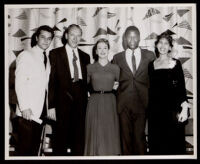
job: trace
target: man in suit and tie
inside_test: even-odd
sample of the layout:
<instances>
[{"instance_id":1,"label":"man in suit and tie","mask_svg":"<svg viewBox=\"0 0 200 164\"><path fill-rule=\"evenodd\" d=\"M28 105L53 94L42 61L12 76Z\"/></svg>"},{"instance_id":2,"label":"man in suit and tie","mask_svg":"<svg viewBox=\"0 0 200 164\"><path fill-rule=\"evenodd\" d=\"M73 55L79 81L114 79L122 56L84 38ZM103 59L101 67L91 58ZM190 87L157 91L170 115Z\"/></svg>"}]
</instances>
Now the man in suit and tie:
<instances>
[{"instance_id":1,"label":"man in suit and tie","mask_svg":"<svg viewBox=\"0 0 200 164\"><path fill-rule=\"evenodd\" d=\"M48 86L48 82L50 71L50 66L48 56L48 49L52 40L54 36L54 32L52 28L46 25L39 27L36 32L32 35L31 42L31 50L26 50L20 53L16 60L15 81L15 88L18 102L17 107L16 114L18 117L18 128L17 126L18 134L18 141L16 147L16 155L21 156L37 156L38 154L43 124L40 123L41 119L43 119L46 114L47 107L46 101Z\"/></svg>"},{"instance_id":2,"label":"man in suit and tie","mask_svg":"<svg viewBox=\"0 0 200 164\"><path fill-rule=\"evenodd\" d=\"M123 155L144 155L146 151L145 128L146 116L145 114L147 106L148 100L148 66L149 62L153 60L155 57L153 52L143 49L139 48L140 37L140 33L137 27L133 26L129 26L125 31L123 38L123 45L126 50L115 55L113 59L113 63L117 64L120 68L120 73L119 86L117 92L117 100L118 104L117 105L120 121L121 132L122 150Z\"/></svg>"},{"instance_id":3,"label":"man in suit and tie","mask_svg":"<svg viewBox=\"0 0 200 164\"><path fill-rule=\"evenodd\" d=\"M63 46L52 50L50 53L51 70L49 86L49 110L51 110L50 115L52 119L56 117L56 124L53 128L53 137L52 139L53 155L59 156L68 155L83 155L84 147L85 116L86 112L87 100L87 73L86 66L90 63L90 59L89 55L79 49L78 45L82 36L82 29L77 24L72 24L64 31L62 39Z\"/></svg>"}]
</instances>

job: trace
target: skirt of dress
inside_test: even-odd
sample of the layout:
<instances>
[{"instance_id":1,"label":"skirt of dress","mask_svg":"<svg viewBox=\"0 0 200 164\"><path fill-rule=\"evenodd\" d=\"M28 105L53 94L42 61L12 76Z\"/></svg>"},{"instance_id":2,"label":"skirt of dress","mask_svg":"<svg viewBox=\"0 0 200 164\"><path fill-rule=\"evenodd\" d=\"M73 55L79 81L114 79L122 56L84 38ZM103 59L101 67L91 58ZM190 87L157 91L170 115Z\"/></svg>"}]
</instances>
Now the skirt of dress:
<instances>
[{"instance_id":1,"label":"skirt of dress","mask_svg":"<svg viewBox=\"0 0 200 164\"><path fill-rule=\"evenodd\" d=\"M86 119L86 125L85 142L85 146L84 155L93 156L97 156L102 155L100 156L109 155L117 155L121 154L120 143L119 123L118 116L116 108L116 100L115 96L111 93L109 94L92 94L89 100L87 108Z\"/></svg>"},{"instance_id":2,"label":"skirt of dress","mask_svg":"<svg viewBox=\"0 0 200 164\"><path fill-rule=\"evenodd\" d=\"M176 112L153 112L149 115L148 124L148 136L149 146L149 154L154 155L177 155L184 154L186 153L185 136L185 123L179 123L176 117Z\"/></svg>"}]
</instances>

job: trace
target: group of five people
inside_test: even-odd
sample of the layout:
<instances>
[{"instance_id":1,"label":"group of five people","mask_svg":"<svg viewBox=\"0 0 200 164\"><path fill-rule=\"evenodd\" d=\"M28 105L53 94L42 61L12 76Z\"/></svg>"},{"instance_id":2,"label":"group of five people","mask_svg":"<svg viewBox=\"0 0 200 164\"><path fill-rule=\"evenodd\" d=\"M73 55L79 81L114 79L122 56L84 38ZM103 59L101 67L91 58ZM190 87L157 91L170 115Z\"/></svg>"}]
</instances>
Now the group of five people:
<instances>
[{"instance_id":1,"label":"group of five people","mask_svg":"<svg viewBox=\"0 0 200 164\"><path fill-rule=\"evenodd\" d=\"M62 39L63 46L47 52L52 40L54 36L53 30L48 26L44 25L39 27L32 37L32 49L21 52L16 61L15 81L18 104L17 112L18 118L18 143L16 146L16 155L23 156L37 155L39 147L43 124L41 125L37 123L37 119L48 120L52 120L52 147L54 156L63 156L70 155L74 156L115 155L143 155L147 154L147 146L150 154L185 154L185 144L184 123L188 117L188 106L183 71L179 60L172 58L169 54L173 46L171 36L163 32L158 38L155 44L157 59L153 52L139 47L140 37L140 32L136 26L129 26L125 31L123 37L123 43L124 51L114 55L112 62L108 60L110 45L107 39L99 39L94 46L93 53L94 63L90 64L90 56L78 48L82 35L82 29L77 24L72 24L64 31ZM148 143L146 139L145 126L148 118ZM70 153L66 151L70 147Z\"/></svg>"}]
</instances>

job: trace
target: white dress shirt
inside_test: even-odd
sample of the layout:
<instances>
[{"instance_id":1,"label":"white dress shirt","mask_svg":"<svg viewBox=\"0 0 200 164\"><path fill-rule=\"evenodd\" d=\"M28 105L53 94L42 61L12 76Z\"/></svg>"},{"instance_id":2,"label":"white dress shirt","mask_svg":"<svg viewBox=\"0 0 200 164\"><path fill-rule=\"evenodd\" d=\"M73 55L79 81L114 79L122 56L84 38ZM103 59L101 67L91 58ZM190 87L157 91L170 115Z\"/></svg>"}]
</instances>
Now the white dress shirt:
<instances>
[{"instance_id":1,"label":"white dress shirt","mask_svg":"<svg viewBox=\"0 0 200 164\"><path fill-rule=\"evenodd\" d=\"M44 59L43 50L37 46L35 46L29 50L26 50L20 53L16 60L15 82L15 86L18 102L19 103L17 108L16 113L18 116L22 116L21 110L22 111L27 109L31 109L33 114L33 117L37 119L39 118L42 112L43 108L45 95L45 91L47 91L49 78L50 70L50 65L48 55L47 56L47 61L46 70L44 64ZM45 54L48 54L47 50Z\"/></svg>"},{"instance_id":2,"label":"white dress shirt","mask_svg":"<svg viewBox=\"0 0 200 164\"><path fill-rule=\"evenodd\" d=\"M133 72L132 61L132 55L133 51L132 50L128 48L125 53L126 61L128 65L132 72ZM139 47L135 49L134 52L136 63L136 71L138 68L140 63L141 57L141 50Z\"/></svg>"},{"instance_id":3,"label":"white dress shirt","mask_svg":"<svg viewBox=\"0 0 200 164\"><path fill-rule=\"evenodd\" d=\"M73 50L74 50L75 54L77 58L77 61L76 61L78 68L79 79L82 79L82 73L81 69L79 56L78 51L78 49L77 48L73 49L71 47L67 44L66 44L65 48L66 50L69 63L70 70L71 78L74 78L74 73L73 58Z\"/></svg>"}]
</instances>

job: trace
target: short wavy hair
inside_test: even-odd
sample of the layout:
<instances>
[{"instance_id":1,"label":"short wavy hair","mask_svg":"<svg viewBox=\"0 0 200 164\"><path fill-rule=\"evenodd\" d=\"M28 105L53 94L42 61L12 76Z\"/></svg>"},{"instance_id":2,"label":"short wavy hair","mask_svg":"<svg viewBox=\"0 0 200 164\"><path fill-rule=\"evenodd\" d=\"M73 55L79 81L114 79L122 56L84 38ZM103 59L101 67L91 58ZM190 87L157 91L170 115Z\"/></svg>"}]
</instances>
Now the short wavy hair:
<instances>
[{"instance_id":1,"label":"short wavy hair","mask_svg":"<svg viewBox=\"0 0 200 164\"><path fill-rule=\"evenodd\" d=\"M75 27L79 29L80 29L81 33L82 36L82 30L80 26L76 24L72 24L68 26L68 29L67 27L63 33L61 40L62 44L65 45L66 45L67 41L68 42L65 36L67 33L68 35L68 33L71 29Z\"/></svg>"},{"instance_id":2,"label":"short wavy hair","mask_svg":"<svg viewBox=\"0 0 200 164\"><path fill-rule=\"evenodd\" d=\"M39 37L40 34L42 30L45 31L46 31L50 33L51 33L52 40L54 37L54 31L52 27L51 29L51 27L47 25L44 25L39 27L38 28L34 34L32 35L31 40L31 47L35 47L33 46L37 45L37 39L35 38Z\"/></svg>"},{"instance_id":3,"label":"short wavy hair","mask_svg":"<svg viewBox=\"0 0 200 164\"><path fill-rule=\"evenodd\" d=\"M100 43L105 43L108 47L108 49L110 49L110 45L108 40L103 38L102 38L98 40L94 46L92 50L93 60L94 58L95 62L97 62L99 58L96 52L97 48L97 45Z\"/></svg>"},{"instance_id":4,"label":"short wavy hair","mask_svg":"<svg viewBox=\"0 0 200 164\"><path fill-rule=\"evenodd\" d=\"M172 36L165 32L163 33L161 33L161 34L157 36L157 40L155 42L155 51L156 57L159 57L159 52L157 48L157 46L159 42L162 38L165 38L168 42L171 48L173 48L173 40ZM169 53L172 51L170 50L167 52Z\"/></svg>"}]
</instances>

